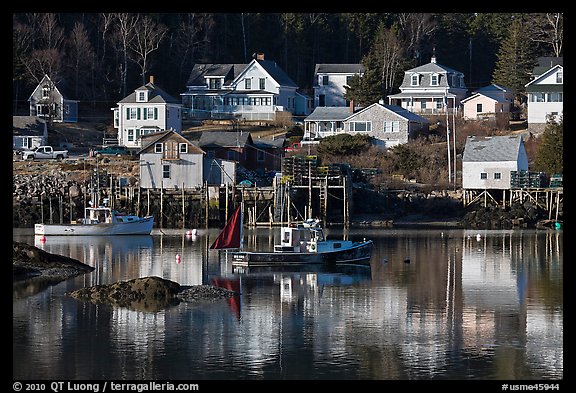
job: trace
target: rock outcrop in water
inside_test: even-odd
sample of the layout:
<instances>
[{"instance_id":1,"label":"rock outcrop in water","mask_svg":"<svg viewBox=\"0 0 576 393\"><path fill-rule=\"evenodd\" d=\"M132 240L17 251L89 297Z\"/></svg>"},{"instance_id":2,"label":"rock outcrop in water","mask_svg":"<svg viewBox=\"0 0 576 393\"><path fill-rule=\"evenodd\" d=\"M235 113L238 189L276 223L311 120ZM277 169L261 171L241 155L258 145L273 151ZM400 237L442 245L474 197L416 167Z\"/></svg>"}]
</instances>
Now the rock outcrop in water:
<instances>
[{"instance_id":1,"label":"rock outcrop in water","mask_svg":"<svg viewBox=\"0 0 576 393\"><path fill-rule=\"evenodd\" d=\"M13 279L17 280L37 277L50 278L61 281L71 277L93 271L94 268L70 257L49 253L34 246L21 242L13 241Z\"/></svg>"},{"instance_id":2,"label":"rock outcrop in water","mask_svg":"<svg viewBox=\"0 0 576 393\"><path fill-rule=\"evenodd\" d=\"M124 307L140 311L153 312L183 302L228 298L238 294L229 290L208 285L183 286L173 281L154 276L150 276L106 285L99 285L80 289L67 294L76 299L119 307Z\"/></svg>"}]
</instances>

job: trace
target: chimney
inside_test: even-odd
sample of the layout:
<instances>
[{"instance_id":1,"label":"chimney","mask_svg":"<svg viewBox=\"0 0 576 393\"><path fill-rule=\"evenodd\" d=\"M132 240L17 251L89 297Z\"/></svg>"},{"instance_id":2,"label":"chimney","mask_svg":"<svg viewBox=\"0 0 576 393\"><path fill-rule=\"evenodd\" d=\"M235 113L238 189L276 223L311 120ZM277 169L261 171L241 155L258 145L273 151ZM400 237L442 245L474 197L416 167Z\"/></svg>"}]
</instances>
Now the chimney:
<instances>
[{"instance_id":1,"label":"chimney","mask_svg":"<svg viewBox=\"0 0 576 393\"><path fill-rule=\"evenodd\" d=\"M264 53L260 53L262 52L258 53L257 52L256 59L259 60L265 60L265 56Z\"/></svg>"},{"instance_id":2,"label":"chimney","mask_svg":"<svg viewBox=\"0 0 576 393\"><path fill-rule=\"evenodd\" d=\"M154 84L154 76L152 75L150 75L149 79L149 83Z\"/></svg>"},{"instance_id":3,"label":"chimney","mask_svg":"<svg viewBox=\"0 0 576 393\"><path fill-rule=\"evenodd\" d=\"M352 100L350 100L350 104L349 109L350 109L350 113L354 113L354 101Z\"/></svg>"}]
</instances>

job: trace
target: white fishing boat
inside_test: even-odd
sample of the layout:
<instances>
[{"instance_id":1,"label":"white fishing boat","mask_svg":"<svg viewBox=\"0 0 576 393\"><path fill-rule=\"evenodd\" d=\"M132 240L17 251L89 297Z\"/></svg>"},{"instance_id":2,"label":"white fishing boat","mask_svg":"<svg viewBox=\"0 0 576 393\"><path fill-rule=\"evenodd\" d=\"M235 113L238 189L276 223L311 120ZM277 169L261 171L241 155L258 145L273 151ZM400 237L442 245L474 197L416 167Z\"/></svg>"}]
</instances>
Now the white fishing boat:
<instances>
[{"instance_id":1,"label":"white fishing boat","mask_svg":"<svg viewBox=\"0 0 576 393\"><path fill-rule=\"evenodd\" d=\"M281 228L281 243L275 245L272 251L243 251L241 206L231 216L223 230L210 248L215 249L237 250L230 251L233 266L252 267L275 266L292 266L318 264L325 265L350 264L369 266L373 244L372 240L353 241L349 240L336 240L326 239L320 221L316 219L311 219Z\"/></svg>"},{"instance_id":2,"label":"white fishing boat","mask_svg":"<svg viewBox=\"0 0 576 393\"><path fill-rule=\"evenodd\" d=\"M35 224L34 231L35 235L41 235L45 236L54 235L71 235L78 236L95 235L99 236L106 235L150 235L154 224L154 216L139 217L134 215L124 214L112 209L107 206L101 206L97 207L85 207L85 217L79 221L66 224L49 224L39 223Z\"/></svg>"}]
</instances>

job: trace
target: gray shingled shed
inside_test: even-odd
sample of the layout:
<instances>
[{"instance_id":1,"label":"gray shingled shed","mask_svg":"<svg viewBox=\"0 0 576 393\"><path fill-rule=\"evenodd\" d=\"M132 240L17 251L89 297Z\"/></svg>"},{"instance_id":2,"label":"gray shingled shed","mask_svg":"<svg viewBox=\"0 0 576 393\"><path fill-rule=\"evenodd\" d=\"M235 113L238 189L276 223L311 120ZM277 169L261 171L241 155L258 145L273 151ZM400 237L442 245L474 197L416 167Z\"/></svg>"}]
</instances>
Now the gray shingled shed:
<instances>
[{"instance_id":1,"label":"gray shingled shed","mask_svg":"<svg viewBox=\"0 0 576 393\"><path fill-rule=\"evenodd\" d=\"M515 171L528 170L528 160L524 146L522 135L510 135L508 136L493 136L485 137L471 136L467 139L464 150L462 162L462 189L510 189L511 171Z\"/></svg>"}]
</instances>

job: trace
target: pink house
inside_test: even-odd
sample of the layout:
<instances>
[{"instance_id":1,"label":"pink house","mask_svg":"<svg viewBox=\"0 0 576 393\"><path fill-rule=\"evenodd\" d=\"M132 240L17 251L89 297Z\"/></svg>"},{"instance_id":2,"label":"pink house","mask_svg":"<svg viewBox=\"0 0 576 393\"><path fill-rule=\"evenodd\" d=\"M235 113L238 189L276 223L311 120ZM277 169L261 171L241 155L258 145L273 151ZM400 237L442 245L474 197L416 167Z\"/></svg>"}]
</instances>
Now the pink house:
<instances>
[{"instance_id":1,"label":"pink house","mask_svg":"<svg viewBox=\"0 0 576 393\"><path fill-rule=\"evenodd\" d=\"M510 89L494 84L475 90L472 95L462 100L461 104L463 108L463 117L468 120L477 120L494 119L498 113L510 113L512 109L514 94Z\"/></svg>"}]
</instances>

